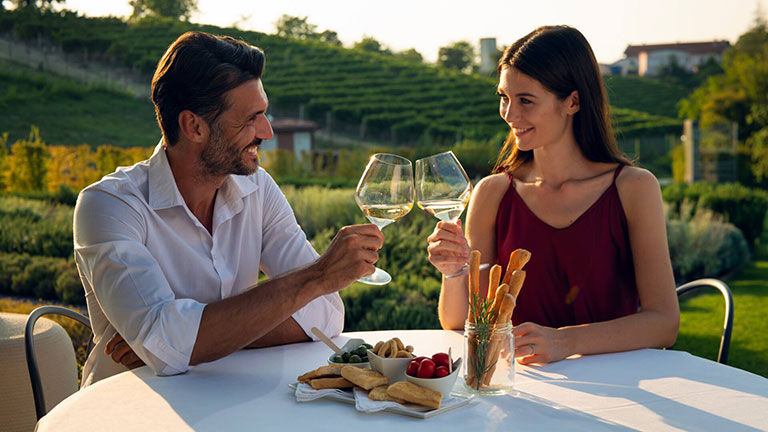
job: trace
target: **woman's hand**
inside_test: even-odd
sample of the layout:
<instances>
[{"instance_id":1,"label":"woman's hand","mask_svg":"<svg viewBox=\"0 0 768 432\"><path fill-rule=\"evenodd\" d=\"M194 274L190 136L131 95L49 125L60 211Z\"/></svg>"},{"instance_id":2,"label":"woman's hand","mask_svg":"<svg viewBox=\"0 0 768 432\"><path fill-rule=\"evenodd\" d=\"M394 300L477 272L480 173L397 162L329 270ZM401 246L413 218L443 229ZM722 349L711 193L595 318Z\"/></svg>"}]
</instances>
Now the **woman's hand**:
<instances>
[{"instance_id":1,"label":"woman's hand","mask_svg":"<svg viewBox=\"0 0 768 432\"><path fill-rule=\"evenodd\" d=\"M564 332L554 328L542 326L531 322L526 322L514 327L513 333L515 337L514 341L515 353L514 355L520 364L543 363L548 363L561 360L572 354L568 351L567 342Z\"/></svg>"},{"instance_id":2,"label":"woman's hand","mask_svg":"<svg viewBox=\"0 0 768 432\"><path fill-rule=\"evenodd\" d=\"M470 249L462 229L460 220L457 224L440 221L431 235L427 239L429 244L428 248L429 260L443 275L452 275L460 272L469 259Z\"/></svg>"}]
</instances>

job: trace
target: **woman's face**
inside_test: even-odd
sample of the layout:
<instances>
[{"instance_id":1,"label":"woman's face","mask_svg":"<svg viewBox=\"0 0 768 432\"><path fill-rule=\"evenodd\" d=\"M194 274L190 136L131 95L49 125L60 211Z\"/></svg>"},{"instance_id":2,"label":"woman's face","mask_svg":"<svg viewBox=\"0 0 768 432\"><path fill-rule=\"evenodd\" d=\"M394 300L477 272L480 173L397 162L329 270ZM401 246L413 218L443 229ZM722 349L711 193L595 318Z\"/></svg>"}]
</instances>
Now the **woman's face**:
<instances>
[{"instance_id":1,"label":"woman's face","mask_svg":"<svg viewBox=\"0 0 768 432\"><path fill-rule=\"evenodd\" d=\"M506 67L501 70L498 92L500 99L500 114L510 127L516 138L517 147L521 150L530 150L541 147L550 143L558 142L572 132L572 115L578 111L578 97L575 91L564 100L560 100L556 95L545 88L540 82L512 67Z\"/></svg>"}]
</instances>

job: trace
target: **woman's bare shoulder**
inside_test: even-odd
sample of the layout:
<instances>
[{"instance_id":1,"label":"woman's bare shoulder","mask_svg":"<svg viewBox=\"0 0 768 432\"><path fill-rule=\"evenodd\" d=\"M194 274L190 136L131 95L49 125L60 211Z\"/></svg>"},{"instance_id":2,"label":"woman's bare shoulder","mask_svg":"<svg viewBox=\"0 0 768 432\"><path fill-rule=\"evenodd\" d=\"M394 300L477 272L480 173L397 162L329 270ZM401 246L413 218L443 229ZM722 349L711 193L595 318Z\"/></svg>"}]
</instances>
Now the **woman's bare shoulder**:
<instances>
[{"instance_id":1,"label":"woman's bare shoulder","mask_svg":"<svg viewBox=\"0 0 768 432\"><path fill-rule=\"evenodd\" d=\"M487 198L503 195L509 186L510 182L509 176L505 173L499 173L497 174L493 174L482 179L478 183L475 188L475 195L481 195Z\"/></svg>"},{"instance_id":2,"label":"woman's bare shoulder","mask_svg":"<svg viewBox=\"0 0 768 432\"><path fill-rule=\"evenodd\" d=\"M616 180L616 186L623 205L627 214L634 213L633 209L644 208L652 204L658 204L661 200L661 191L659 183L655 176L648 170L638 167L633 167L627 166L621 172Z\"/></svg>"}]
</instances>

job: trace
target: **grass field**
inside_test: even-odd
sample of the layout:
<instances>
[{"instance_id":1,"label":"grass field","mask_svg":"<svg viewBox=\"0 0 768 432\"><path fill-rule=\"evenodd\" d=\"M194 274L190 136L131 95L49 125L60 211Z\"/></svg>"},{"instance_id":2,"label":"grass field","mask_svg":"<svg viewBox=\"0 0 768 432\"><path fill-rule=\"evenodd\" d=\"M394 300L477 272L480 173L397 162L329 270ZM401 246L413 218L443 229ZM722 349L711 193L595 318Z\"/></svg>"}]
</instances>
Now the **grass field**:
<instances>
[{"instance_id":1,"label":"grass field","mask_svg":"<svg viewBox=\"0 0 768 432\"><path fill-rule=\"evenodd\" d=\"M760 246L757 250L753 261L726 282L732 290L734 305L734 319L728 364L768 378L768 322L765 318L768 307L768 229L763 234ZM687 351L698 356L715 360L719 347L724 317L724 301L720 293L713 290L713 294L707 293L681 300L681 322L679 335L675 349Z\"/></svg>"}]
</instances>

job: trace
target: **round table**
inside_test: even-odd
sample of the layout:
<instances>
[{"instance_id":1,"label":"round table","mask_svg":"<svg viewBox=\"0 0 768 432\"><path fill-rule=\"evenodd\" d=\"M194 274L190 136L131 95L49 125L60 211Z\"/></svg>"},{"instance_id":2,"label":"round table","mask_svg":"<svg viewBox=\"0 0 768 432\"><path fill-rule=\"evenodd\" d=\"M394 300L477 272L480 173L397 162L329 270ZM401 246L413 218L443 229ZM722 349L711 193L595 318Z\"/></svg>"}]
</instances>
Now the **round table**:
<instances>
[{"instance_id":1,"label":"round table","mask_svg":"<svg viewBox=\"0 0 768 432\"><path fill-rule=\"evenodd\" d=\"M214 362L193 367L187 374L168 377L157 377L146 367L119 374L80 391L65 400L38 423L38 431L81 431L211 430L379 431L432 430L438 431L515 430L531 431L576 430L676 430L751 431L768 429L768 380L748 372L696 357L684 352L647 349L622 353L577 357L542 366L517 366L515 381L516 393L511 395L477 398L468 405L424 420L388 413L365 414L357 412L353 406L326 399L299 403L289 387L298 375L324 364L330 352L321 342L310 342L255 350L244 350ZM339 346L351 338L361 338L372 343L398 336L403 342L414 346L417 354L431 354L452 347L454 353L462 353L463 337L460 332L432 330L345 333L334 340Z\"/></svg>"}]
</instances>

